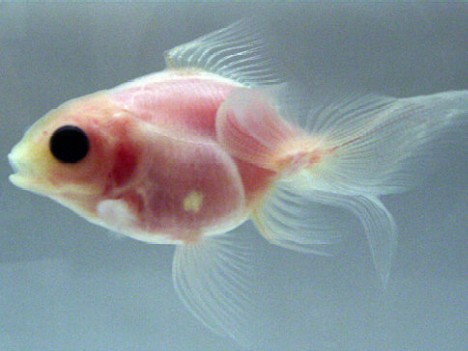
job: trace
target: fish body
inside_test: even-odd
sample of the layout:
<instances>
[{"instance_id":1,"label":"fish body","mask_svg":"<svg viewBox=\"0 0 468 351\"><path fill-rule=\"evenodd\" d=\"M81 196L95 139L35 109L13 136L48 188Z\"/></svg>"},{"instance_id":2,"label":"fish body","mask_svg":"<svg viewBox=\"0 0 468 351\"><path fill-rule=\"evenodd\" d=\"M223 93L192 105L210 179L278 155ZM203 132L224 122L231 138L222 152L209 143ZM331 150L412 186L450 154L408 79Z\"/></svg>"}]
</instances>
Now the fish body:
<instances>
[{"instance_id":1,"label":"fish body","mask_svg":"<svg viewBox=\"0 0 468 351\"><path fill-rule=\"evenodd\" d=\"M147 242L190 242L202 235L219 234L236 227L248 218L249 212L274 179L275 172L265 169L231 156L219 143L216 133L216 115L220 106L233 89L239 88L240 84L215 75L197 71L176 71L153 75L144 79L107 91L100 92L66 103L44 118L51 121L45 128L41 120L38 128L42 131L37 134L35 125L29 134L35 135L35 140L25 144L48 146L48 139L65 119L70 125L78 125L84 130L92 146L84 161L67 167L63 174L61 166L46 172L47 179L36 179L52 189L52 193L63 203L79 211L83 216L106 227ZM21 156L22 145L14 151L10 157L22 159L25 164L31 152L27 149ZM85 184L86 191L76 191L72 197L70 191L71 184ZM15 177L22 177L20 173L11 178L19 185L24 184ZM50 157L50 153L44 149L44 157ZM87 168L84 173L79 168Z\"/></svg>"},{"instance_id":2,"label":"fish body","mask_svg":"<svg viewBox=\"0 0 468 351\"><path fill-rule=\"evenodd\" d=\"M349 210L360 219L369 241L376 268L383 283L387 283L393 253L396 246L396 224L378 197L408 189L419 176L419 161L433 141L447 131L466 122L468 107L468 91L448 92L404 99L376 96L344 98L329 106L313 106L307 118L307 127L294 119L291 107L280 98L288 93L288 85L280 84L262 52L261 42L255 30L241 22L174 48L166 53L167 69L116 87L66 102L36 122L8 156L16 173L9 177L16 186L47 196L71 209L89 221L136 239L152 243L176 244L173 271L174 284L179 295L193 314L214 331L247 344L256 337L249 334L247 319L254 314L248 297L252 282L246 277L255 259L249 246L239 244L242 223L250 219L265 238L273 244L298 251L327 253L327 247L348 231L333 214L333 208Z\"/></svg>"}]
</instances>

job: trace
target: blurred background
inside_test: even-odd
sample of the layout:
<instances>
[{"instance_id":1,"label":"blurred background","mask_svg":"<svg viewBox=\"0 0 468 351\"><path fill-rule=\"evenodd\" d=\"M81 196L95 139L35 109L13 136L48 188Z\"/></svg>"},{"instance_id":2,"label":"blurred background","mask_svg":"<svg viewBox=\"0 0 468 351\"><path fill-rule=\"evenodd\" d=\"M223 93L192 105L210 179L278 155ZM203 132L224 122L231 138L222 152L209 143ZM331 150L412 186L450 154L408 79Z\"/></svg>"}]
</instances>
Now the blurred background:
<instances>
[{"instance_id":1,"label":"blurred background","mask_svg":"<svg viewBox=\"0 0 468 351\"><path fill-rule=\"evenodd\" d=\"M87 223L66 209L48 200L14 188L6 179L11 172L6 157L10 149L22 136L26 128L48 111L66 100L106 88L164 68L163 51L246 17L263 22L276 59L292 78L317 89L339 85L396 96L410 96L467 88L468 68L467 64L468 6L463 4L414 4L331 4L327 3L283 4L0 4L0 351L139 350L145 351L242 350L234 341L215 336L190 315L176 296L171 281L173 247L147 245L128 239L119 239L102 229ZM468 342L468 303L467 176L466 137L460 132L459 139L434 155L435 171L422 176L421 186L406 194L383 198L400 227L399 245L388 288L383 292L374 269L365 238L358 225L350 227L352 232L338 256L330 258L299 254L268 245L257 235L254 240L264 277L259 283L260 298L267 307L260 319L271 325L272 333L255 350L464 350ZM255 234L251 224L245 224L242 229Z\"/></svg>"}]
</instances>

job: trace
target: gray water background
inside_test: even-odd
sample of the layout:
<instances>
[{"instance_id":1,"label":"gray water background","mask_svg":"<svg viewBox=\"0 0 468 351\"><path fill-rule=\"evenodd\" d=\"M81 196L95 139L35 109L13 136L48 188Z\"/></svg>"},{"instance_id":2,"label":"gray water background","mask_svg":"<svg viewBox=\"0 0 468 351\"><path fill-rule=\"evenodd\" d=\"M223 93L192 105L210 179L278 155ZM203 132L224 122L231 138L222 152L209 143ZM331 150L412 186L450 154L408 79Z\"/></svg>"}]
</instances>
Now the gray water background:
<instances>
[{"instance_id":1,"label":"gray water background","mask_svg":"<svg viewBox=\"0 0 468 351\"><path fill-rule=\"evenodd\" d=\"M118 239L49 200L14 188L7 180L10 170L6 156L28 126L49 110L66 100L115 85L164 68L162 51L248 16L263 19L274 42L277 58L294 78L320 86L340 82L371 91L398 96L409 96L467 88L468 69L467 65L468 7L463 4L328 4L166 4L12 4L0 3L0 259L0 351L142 350L146 351L241 350L234 342L214 335L190 315L175 295L171 281L172 247L147 245L128 239ZM259 237L255 242L266 269L264 279L258 283L269 307L263 318L270 319L275 331L259 350L463 350L468 344L467 172L465 132L458 142L434 154L435 171L425 175L420 186L409 193L383 198L400 227L399 246L388 287L382 292L372 264L366 240L357 225L339 256L330 258L298 254L268 245ZM253 226L247 223L242 229L255 233Z\"/></svg>"}]
</instances>

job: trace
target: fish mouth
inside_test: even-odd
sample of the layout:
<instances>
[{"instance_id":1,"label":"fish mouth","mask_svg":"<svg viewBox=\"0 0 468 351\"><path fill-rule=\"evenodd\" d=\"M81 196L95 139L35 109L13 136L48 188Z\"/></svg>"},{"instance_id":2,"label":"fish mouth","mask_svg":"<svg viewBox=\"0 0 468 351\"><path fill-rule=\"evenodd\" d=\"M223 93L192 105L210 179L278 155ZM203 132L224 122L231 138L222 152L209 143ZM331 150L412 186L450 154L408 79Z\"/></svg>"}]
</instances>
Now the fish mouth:
<instances>
[{"instance_id":1,"label":"fish mouth","mask_svg":"<svg viewBox=\"0 0 468 351\"><path fill-rule=\"evenodd\" d=\"M17 186L21 188L25 188L26 186L26 179L31 177L30 176L31 172L26 171L27 167L23 164L21 167L20 163L15 160L15 159L12 153L8 154L8 160L10 165L13 170L13 175L12 173L9 177L10 182Z\"/></svg>"},{"instance_id":2,"label":"fish mouth","mask_svg":"<svg viewBox=\"0 0 468 351\"><path fill-rule=\"evenodd\" d=\"M12 153L9 153L8 156L8 160L10 165L14 172L15 173L17 173L19 168L18 169L18 165L15 162L12 156Z\"/></svg>"},{"instance_id":3,"label":"fish mouth","mask_svg":"<svg viewBox=\"0 0 468 351\"><path fill-rule=\"evenodd\" d=\"M9 181L16 186L22 189L33 191L38 191L41 183L40 178L33 168L29 166L27 162L23 162L17 157L15 157L15 153L13 151L8 154L8 160L10 165L13 170L13 174L9 175Z\"/></svg>"}]
</instances>

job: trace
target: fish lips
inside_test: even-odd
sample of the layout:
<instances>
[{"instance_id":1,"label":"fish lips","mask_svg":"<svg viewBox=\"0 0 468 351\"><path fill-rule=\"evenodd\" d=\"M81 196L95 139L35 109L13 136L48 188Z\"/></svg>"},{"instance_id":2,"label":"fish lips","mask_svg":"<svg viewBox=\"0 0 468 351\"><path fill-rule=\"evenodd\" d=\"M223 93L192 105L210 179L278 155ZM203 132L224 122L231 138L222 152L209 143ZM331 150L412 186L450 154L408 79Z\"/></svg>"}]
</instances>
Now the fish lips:
<instances>
[{"instance_id":1,"label":"fish lips","mask_svg":"<svg viewBox=\"0 0 468 351\"><path fill-rule=\"evenodd\" d=\"M41 177L39 173L34 169L28 161L23 159L14 148L8 155L8 159L9 163L12 168L14 173L9 176L9 181L16 186L22 189L27 190L38 193L44 193L44 187L47 183L47 181Z\"/></svg>"}]
</instances>

